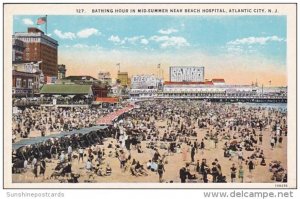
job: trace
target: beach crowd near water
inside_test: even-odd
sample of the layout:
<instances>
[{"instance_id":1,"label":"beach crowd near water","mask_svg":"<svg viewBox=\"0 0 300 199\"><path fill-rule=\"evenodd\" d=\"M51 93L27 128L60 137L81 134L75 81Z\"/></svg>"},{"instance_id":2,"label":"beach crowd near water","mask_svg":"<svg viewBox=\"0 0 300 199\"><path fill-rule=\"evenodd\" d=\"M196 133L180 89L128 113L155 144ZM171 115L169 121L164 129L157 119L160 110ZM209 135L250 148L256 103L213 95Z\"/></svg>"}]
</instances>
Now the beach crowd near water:
<instances>
[{"instance_id":1,"label":"beach crowd near water","mask_svg":"<svg viewBox=\"0 0 300 199\"><path fill-rule=\"evenodd\" d=\"M74 134L60 138L52 138L40 144L24 146L12 151L12 161L13 182L32 183L68 183L84 182L89 183L106 183L115 182L129 183L133 182L156 183L258 183L287 182L287 136L288 132L286 103L283 107L268 106L257 104L253 106L241 103L217 103L195 100L153 100L136 102L133 109L117 118L113 122L89 137L78 134ZM68 131L77 130L98 125L97 121L102 117L117 110L97 107L80 108L29 107L20 112L13 114L13 143L34 137L41 137Z\"/></svg>"}]
</instances>

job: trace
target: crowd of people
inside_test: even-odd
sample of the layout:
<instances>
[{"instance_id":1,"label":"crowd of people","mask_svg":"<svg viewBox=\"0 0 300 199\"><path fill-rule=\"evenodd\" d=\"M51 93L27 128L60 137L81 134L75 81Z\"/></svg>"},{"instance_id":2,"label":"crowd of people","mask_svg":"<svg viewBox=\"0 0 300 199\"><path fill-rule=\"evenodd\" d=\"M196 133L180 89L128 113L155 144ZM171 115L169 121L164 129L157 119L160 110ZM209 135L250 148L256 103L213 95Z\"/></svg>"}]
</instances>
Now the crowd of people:
<instances>
[{"instance_id":1,"label":"crowd of people","mask_svg":"<svg viewBox=\"0 0 300 199\"><path fill-rule=\"evenodd\" d=\"M55 149L55 144L47 145L48 156L38 153L25 156L26 167L28 167L28 158L36 177L38 176L36 164L40 167L40 172L43 176L46 168L46 162L52 159L56 161L57 167L53 176L70 173L73 182L83 175L88 175L88 180L100 177L113 176L115 172L120 172L125 175L146 179L157 174L157 182L179 182L183 183L190 182L215 183L236 182L255 181L253 174L258 167L271 172L270 181L279 181L279 173L283 182L287 181L287 175L286 165L278 161L276 155L275 150L287 150L281 146L286 141L287 131L287 120L286 110L262 107L250 107L227 103L212 103L204 101L176 100L156 100L150 101L137 102L134 109L124 114L109 127L105 131L105 136L97 136L97 132L93 138L94 142L84 144L75 137L69 138L65 142L59 141L59 150ZM71 130L95 125L96 120L109 112L107 110L92 108L59 109L38 107L40 108L27 108L20 114L14 116L14 132L19 135L30 134L32 130L39 129L42 135L53 130ZM85 174L71 169L74 164L84 164ZM114 162L119 162L119 166L115 169ZM172 167L179 168L176 172ZM264 143L269 139L271 143Z\"/></svg>"},{"instance_id":2,"label":"crowd of people","mask_svg":"<svg viewBox=\"0 0 300 199\"><path fill-rule=\"evenodd\" d=\"M24 110L14 114L12 118L13 126L12 130L13 136L13 142L21 138L27 138L34 133L40 136L48 135L54 133L65 131L70 131L74 129L79 129L96 125L97 120L101 117L114 110L110 109L104 109L79 107L67 108L59 108L52 106L47 107L37 106L32 106L24 109Z\"/></svg>"},{"instance_id":3,"label":"crowd of people","mask_svg":"<svg viewBox=\"0 0 300 199\"><path fill-rule=\"evenodd\" d=\"M80 105L87 104L91 104L92 100L93 99L79 96L74 96L70 95L72 96L67 96L65 97L61 96L43 97L34 97L14 98L12 101L13 106L36 106L44 104L53 104L53 100L55 100L55 103L58 104L73 104Z\"/></svg>"}]
</instances>

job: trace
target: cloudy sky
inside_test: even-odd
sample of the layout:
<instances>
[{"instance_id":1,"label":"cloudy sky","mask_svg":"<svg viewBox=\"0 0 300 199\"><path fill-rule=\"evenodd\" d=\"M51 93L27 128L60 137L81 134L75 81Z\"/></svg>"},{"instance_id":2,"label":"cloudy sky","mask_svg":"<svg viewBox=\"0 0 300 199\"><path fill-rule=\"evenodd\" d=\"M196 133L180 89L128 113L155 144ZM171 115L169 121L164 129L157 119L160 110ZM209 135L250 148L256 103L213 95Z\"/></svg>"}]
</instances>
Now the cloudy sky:
<instances>
[{"instance_id":1,"label":"cloudy sky","mask_svg":"<svg viewBox=\"0 0 300 199\"><path fill-rule=\"evenodd\" d=\"M110 71L115 78L117 71L116 63L120 63L122 71L128 71L130 75L141 74L157 74L157 65L161 64L165 80L169 80L168 73L170 65L183 66L194 65L205 66L205 78L224 78L227 83L234 84L249 84L257 79L260 84L268 85L271 79L273 85L286 85L287 81L286 62L286 17L282 16L48 16L48 35L59 42L58 63L67 65L67 75L75 75L84 74L96 77L99 71ZM36 26L36 21L39 16L14 16L14 32L24 32L30 26L35 26L44 31L45 25Z\"/></svg>"}]
</instances>

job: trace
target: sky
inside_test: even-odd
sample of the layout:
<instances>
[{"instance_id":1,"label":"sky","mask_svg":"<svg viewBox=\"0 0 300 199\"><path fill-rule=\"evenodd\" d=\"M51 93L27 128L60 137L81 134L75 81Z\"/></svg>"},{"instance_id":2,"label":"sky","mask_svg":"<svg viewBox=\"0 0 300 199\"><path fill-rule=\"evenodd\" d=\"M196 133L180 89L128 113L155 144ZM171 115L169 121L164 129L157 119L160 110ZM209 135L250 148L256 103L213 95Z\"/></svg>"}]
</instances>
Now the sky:
<instances>
[{"instance_id":1,"label":"sky","mask_svg":"<svg viewBox=\"0 0 300 199\"><path fill-rule=\"evenodd\" d=\"M110 71L115 78L118 70L116 64L120 63L121 71L128 71L130 76L140 74L158 74L157 64L160 64L165 80L169 80L169 66L205 66L205 79L222 78L229 84L250 84L257 80L259 84L269 85L271 80L272 86L287 86L286 50L286 16L280 16L148 16L78 16L48 15L47 34L59 42L58 55L58 63L67 65L67 75L90 75L96 77L99 71ZM28 27L38 27L45 32L45 25L36 25L37 18L42 16L18 15L14 17L14 32L26 32Z\"/></svg>"}]
</instances>

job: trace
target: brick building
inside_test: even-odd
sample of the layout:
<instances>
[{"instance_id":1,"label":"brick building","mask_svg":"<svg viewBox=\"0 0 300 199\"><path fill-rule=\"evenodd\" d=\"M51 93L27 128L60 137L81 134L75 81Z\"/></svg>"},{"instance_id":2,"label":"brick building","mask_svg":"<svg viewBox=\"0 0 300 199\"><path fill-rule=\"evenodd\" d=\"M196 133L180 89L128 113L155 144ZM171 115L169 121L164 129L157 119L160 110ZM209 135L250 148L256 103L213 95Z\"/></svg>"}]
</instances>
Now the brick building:
<instances>
[{"instance_id":1,"label":"brick building","mask_svg":"<svg viewBox=\"0 0 300 199\"><path fill-rule=\"evenodd\" d=\"M58 51L58 42L50 37L44 34L44 32L38 29L33 27L29 27L27 32L16 32L13 36L13 38L23 41L25 44L25 50L23 54L23 61L30 62L42 61L41 65L40 66L43 73L45 77L50 76L54 77L53 76L57 77L58 71L58 55L57 57Z\"/></svg>"},{"instance_id":2,"label":"brick building","mask_svg":"<svg viewBox=\"0 0 300 199\"><path fill-rule=\"evenodd\" d=\"M38 64L28 63L20 63L16 64L13 64L12 71L12 94L14 97L31 96L39 93L40 79L40 75L41 75Z\"/></svg>"},{"instance_id":3,"label":"brick building","mask_svg":"<svg viewBox=\"0 0 300 199\"><path fill-rule=\"evenodd\" d=\"M13 35L12 42L12 61L15 62L23 61L23 56L25 48L25 45L23 41L19 39L16 39Z\"/></svg>"}]
</instances>

